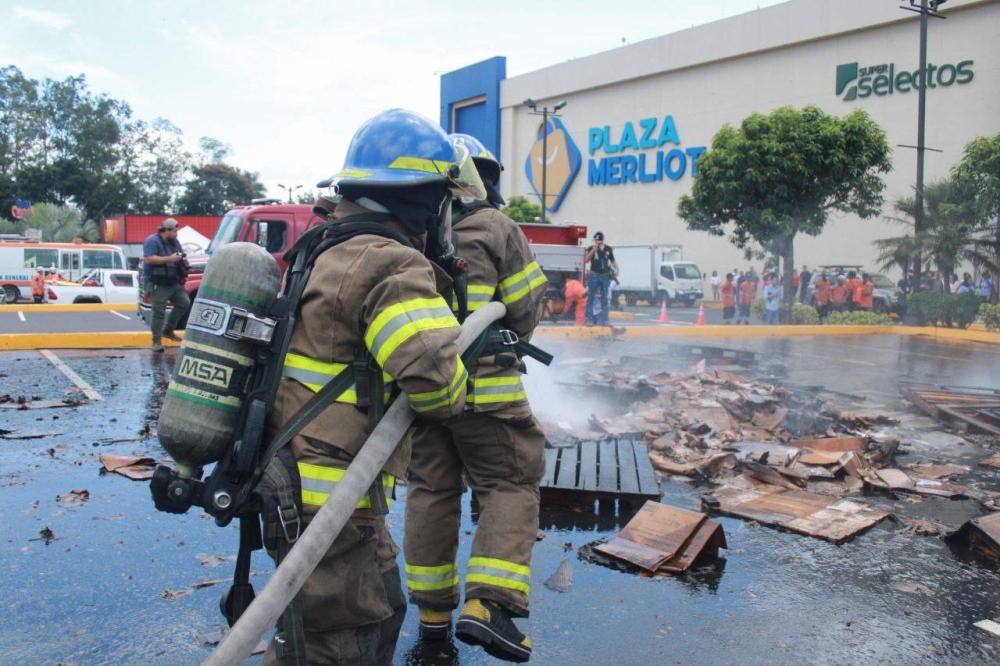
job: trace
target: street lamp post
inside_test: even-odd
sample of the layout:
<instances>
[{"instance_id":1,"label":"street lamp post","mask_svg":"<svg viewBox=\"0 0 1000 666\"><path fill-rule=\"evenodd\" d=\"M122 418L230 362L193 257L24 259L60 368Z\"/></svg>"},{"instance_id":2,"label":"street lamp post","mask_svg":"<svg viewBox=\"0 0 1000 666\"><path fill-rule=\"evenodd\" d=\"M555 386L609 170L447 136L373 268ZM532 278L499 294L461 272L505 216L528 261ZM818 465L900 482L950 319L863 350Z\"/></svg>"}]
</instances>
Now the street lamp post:
<instances>
[{"instance_id":1,"label":"street lamp post","mask_svg":"<svg viewBox=\"0 0 1000 666\"><path fill-rule=\"evenodd\" d=\"M563 101L556 104L550 109L547 107L542 107L541 111L538 111L536 102L533 99L529 98L522 103L532 110L531 115L541 115L543 118L543 144L542 167L542 189L540 198L541 202L542 214L541 221L544 225L546 221L547 193L547 166L548 162L547 139L547 120L549 116L557 117L557 112L566 106L567 102Z\"/></svg>"},{"instance_id":2,"label":"street lamp post","mask_svg":"<svg viewBox=\"0 0 1000 666\"><path fill-rule=\"evenodd\" d=\"M909 0L910 6L901 6L901 9L920 13L918 113L917 118L917 155L914 221L914 235L918 236L923 231L924 215L924 204L923 200L924 188L925 128L926 94L928 73L927 68L927 41L929 16L943 19L947 17L937 13L937 9L948 0ZM914 281L919 283L922 270L922 258L919 253L914 258Z\"/></svg>"},{"instance_id":3,"label":"street lamp post","mask_svg":"<svg viewBox=\"0 0 1000 666\"><path fill-rule=\"evenodd\" d=\"M282 184L278 184L278 187L286 191L287 193L287 201L289 204L293 203L292 197L292 193L297 190L302 188L302 185L297 185L293 187L289 186L286 186Z\"/></svg>"}]
</instances>

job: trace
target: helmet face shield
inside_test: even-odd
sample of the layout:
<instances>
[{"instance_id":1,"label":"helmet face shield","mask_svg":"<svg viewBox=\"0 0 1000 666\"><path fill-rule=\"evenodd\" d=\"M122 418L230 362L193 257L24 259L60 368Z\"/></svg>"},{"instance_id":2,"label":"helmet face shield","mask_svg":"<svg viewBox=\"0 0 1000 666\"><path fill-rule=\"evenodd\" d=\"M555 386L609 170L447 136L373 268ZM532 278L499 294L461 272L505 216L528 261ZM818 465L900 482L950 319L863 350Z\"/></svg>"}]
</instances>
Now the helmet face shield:
<instances>
[{"instance_id":1,"label":"helmet face shield","mask_svg":"<svg viewBox=\"0 0 1000 666\"><path fill-rule=\"evenodd\" d=\"M465 196L480 200L486 199L487 193L471 155L465 146L455 145L455 160L449 168L448 177L450 188L456 196Z\"/></svg>"}]
</instances>

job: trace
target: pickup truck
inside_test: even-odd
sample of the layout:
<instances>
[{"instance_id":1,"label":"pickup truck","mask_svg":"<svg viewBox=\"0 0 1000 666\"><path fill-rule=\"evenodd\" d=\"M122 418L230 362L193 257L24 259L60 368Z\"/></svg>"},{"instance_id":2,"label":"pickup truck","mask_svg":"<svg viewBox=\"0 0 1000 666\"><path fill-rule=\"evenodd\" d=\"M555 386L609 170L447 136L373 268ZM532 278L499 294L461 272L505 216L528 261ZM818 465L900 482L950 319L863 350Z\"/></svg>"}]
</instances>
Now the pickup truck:
<instances>
[{"instance_id":1,"label":"pickup truck","mask_svg":"<svg viewBox=\"0 0 1000 666\"><path fill-rule=\"evenodd\" d=\"M48 285L50 292L50 300L62 304L93 303L134 303L138 296L138 275L136 271L95 268L83 274L78 282L61 281Z\"/></svg>"}]
</instances>

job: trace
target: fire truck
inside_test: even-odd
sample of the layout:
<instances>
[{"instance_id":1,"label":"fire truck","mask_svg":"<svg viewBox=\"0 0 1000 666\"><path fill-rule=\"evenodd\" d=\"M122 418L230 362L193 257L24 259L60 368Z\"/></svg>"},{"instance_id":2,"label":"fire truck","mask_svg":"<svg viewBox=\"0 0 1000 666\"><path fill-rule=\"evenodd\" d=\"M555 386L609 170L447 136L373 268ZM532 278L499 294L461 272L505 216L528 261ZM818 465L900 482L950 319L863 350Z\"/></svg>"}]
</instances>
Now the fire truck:
<instances>
[{"instance_id":1,"label":"fire truck","mask_svg":"<svg viewBox=\"0 0 1000 666\"><path fill-rule=\"evenodd\" d=\"M313 213L311 204L285 204L277 199L256 200L250 205L234 207L223 216L205 253L187 256L191 269L184 286L192 301L196 298L204 270L213 252L230 242L249 242L259 244L275 257L283 272L287 266L283 259L284 253L293 246L297 239L310 228L325 221ZM570 277L583 278L585 249L579 241L587 238L587 227L576 225L527 224L518 224L532 246L536 259L548 278L551 299L561 298L563 283ZM139 315L147 322L151 312L148 298L140 288ZM548 311L555 309L547 306Z\"/></svg>"}]
</instances>

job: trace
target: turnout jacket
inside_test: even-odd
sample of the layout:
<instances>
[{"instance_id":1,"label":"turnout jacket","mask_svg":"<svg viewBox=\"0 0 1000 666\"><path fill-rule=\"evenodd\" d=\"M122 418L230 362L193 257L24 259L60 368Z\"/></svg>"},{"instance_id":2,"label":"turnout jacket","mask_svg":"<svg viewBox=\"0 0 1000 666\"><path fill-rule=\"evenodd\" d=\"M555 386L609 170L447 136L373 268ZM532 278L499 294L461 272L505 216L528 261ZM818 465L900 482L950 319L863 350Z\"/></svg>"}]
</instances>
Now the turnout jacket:
<instances>
[{"instance_id":1,"label":"turnout jacket","mask_svg":"<svg viewBox=\"0 0 1000 666\"><path fill-rule=\"evenodd\" d=\"M414 248L380 236L361 235L329 249L317 258L299 304L297 316L270 423L277 429L345 366L352 363L358 350L366 348L382 370L387 395L394 385L406 393L412 407L423 419L442 420L459 414L464 408L468 375L458 355L456 341L461 327L440 293L449 278ZM368 415L357 407L357 394L352 386L299 433L321 449L314 454L351 459L368 438ZM397 449L383 470L394 476L404 476L409 460L409 441ZM351 202L340 202L333 216L339 219L367 211ZM401 230L402 226L390 221L388 226Z\"/></svg>"},{"instance_id":2,"label":"turnout jacket","mask_svg":"<svg viewBox=\"0 0 1000 666\"><path fill-rule=\"evenodd\" d=\"M532 252L529 243L516 223L491 206L476 207L473 212L454 224L457 255L468 262L468 308L470 313L494 300L502 302L506 308L506 314L499 326L514 332L518 337L528 340L539 323L542 303L547 281ZM477 412L488 412L498 417L516 419L527 417L531 412L520 377L526 371L523 362L512 352L483 356L469 368L467 407ZM452 307L457 310L457 304L453 302Z\"/></svg>"}]
</instances>

